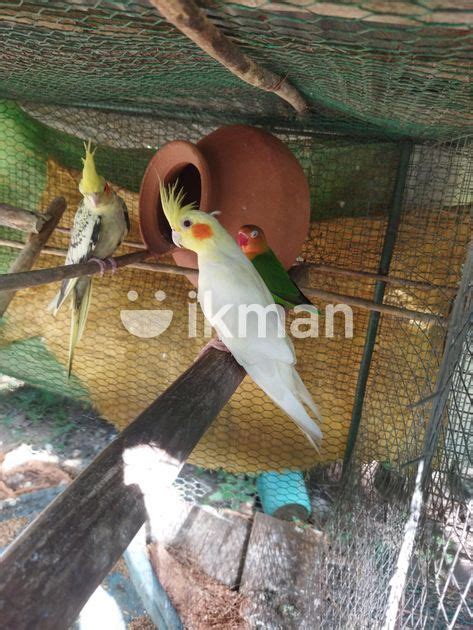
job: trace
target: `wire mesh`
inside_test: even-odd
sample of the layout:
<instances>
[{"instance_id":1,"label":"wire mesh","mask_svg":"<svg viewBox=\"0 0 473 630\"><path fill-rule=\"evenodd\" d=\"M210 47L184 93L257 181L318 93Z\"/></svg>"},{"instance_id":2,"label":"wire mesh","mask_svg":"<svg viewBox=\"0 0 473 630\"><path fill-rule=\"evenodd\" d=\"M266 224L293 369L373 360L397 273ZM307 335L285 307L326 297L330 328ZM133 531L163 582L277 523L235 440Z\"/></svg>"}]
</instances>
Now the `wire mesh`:
<instances>
[{"instance_id":1,"label":"wire mesh","mask_svg":"<svg viewBox=\"0 0 473 630\"><path fill-rule=\"evenodd\" d=\"M401 283L387 284L384 303L434 315L429 323L382 313L371 362L354 455L343 475L342 468L370 314L354 307L354 338L345 338L343 318L336 319L334 337L326 337L322 318L320 338L297 340L298 369L324 414L324 442L319 456L267 397L246 379L202 440L175 485L177 494L186 502L212 509L236 511L251 518L262 510L261 476L269 471L293 471L303 475L308 495L309 527L324 532L315 545L299 550L311 560L305 583L296 583L308 602L305 609L264 587L253 592L259 605L246 613L253 627L378 628L384 624L388 596L409 518L417 465L423 454L444 355L449 314L464 268L465 255L471 234L472 171L467 61L472 42L469 6L448 2L269 2L262 0L204 3L208 17L257 61L289 78L313 104L313 111L300 122L273 96L243 85L174 30L145 2L0 2L5 47L0 52L1 95L9 100L0 101L0 202L43 211L54 196L64 194L69 205L60 227L69 229L80 195L77 188L83 140L92 137L98 143L97 168L126 200L132 219L129 242L141 242L138 226L138 189L148 159L164 142L178 138L195 141L219 125L237 121L262 125L279 136L297 156L309 181L311 193L311 229L300 256L302 262L335 266L347 271L378 272L402 147L397 136L414 135L401 216L389 273ZM73 378L67 382L64 367L68 349L69 315L65 309L55 321L45 310L57 287L50 285L17 292L0 329L0 372L56 393L84 400L122 429L189 366L205 342L201 318L196 337L187 338L187 311L195 302L188 280L128 267L115 276L96 281L88 326L77 351ZM471 561L471 460L472 416L471 301L453 332L459 350L449 359L446 404L437 414L434 451L429 461L421 523L416 538L398 621L401 628L465 628L471 625L468 566ZM376 281L310 267L308 285L371 300ZM18 250L3 243L24 241L23 233L1 227L0 270L6 273ZM271 536L257 542L268 563L268 579L277 582L278 557ZM36 267L55 266L62 259L45 249ZM47 246L65 250L69 235L56 231ZM159 335L165 312L173 312L172 325ZM279 480L277 492L287 498L292 486ZM277 601L279 609L273 618L264 607ZM138 322L143 312L145 327L156 326L144 336ZM135 249L128 242L119 253Z\"/></svg>"}]
</instances>

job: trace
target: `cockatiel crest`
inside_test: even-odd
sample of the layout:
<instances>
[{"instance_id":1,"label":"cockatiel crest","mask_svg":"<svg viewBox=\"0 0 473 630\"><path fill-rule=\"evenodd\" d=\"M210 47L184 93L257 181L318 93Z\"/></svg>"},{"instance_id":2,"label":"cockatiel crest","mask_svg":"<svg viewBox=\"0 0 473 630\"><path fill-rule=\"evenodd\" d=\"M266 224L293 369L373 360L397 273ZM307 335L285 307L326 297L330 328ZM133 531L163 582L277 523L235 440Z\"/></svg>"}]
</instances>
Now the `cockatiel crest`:
<instances>
[{"instance_id":1,"label":"cockatiel crest","mask_svg":"<svg viewBox=\"0 0 473 630\"><path fill-rule=\"evenodd\" d=\"M172 239L176 246L185 248L199 253L205 250L212 242L212 246L229 240L229 235L211 213L206 213L198 210L195 203L182 204L186 195L182 189L177 190L178 180L167 188L160 182L160 195L163 211L172 229ZM213 238L218 235L218 239Z\"/></svg>"},{"instance_id":2,"label":"cockatiel crest","mask_svg":"<svg viewBox=\"0 0 473 630\"><path fill-rule=\"evenodd\" d=\"M90 139L88 143L84 143L85 153L85 158L81 158L83 163L82 177L79 184L79 189L82 195L96 194L104 191L106 184L105 179L97 173L94 157L97 148L92 149L92 144Z\"/></svg>"}]
</instances>

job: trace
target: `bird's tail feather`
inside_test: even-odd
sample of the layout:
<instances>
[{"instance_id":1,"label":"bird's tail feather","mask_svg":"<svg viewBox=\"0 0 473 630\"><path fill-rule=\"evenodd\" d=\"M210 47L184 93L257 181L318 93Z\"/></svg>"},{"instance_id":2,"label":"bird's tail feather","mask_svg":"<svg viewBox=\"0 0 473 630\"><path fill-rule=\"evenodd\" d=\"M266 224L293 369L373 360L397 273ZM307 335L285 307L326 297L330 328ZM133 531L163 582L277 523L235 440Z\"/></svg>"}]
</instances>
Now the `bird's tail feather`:
<instances>
[{"instance_id":1,"label":"bird's tail feather","mask_svg":"<svg viewBox=\"0 0 473 630\"><path fill-rule=\"evenodd\" d=\"M321 421L320 414L308 391L293 366L282 362L275 362L270 364L254 364L245 366L249 375L277 405L285 411L303 432L317 450L316 440L322 439L322 432L307 412L302 403L306 404L317 417Z\"/></svg>"},{"instance_id":2,"label":"bird's tail feather","mask_svg":"<svg viewBox=\"0 0 473 630\"><path fill-rule=\"evenodd\" d=\"M319 408L313 399L311 395L307 389L296 369L293 369L293 376L295 385L298 395L299 399L310 409L315 416L319 422L322 422L322 417Z\"/></svg>"},{"instance_id":3,"label":"bird's tail feather","mask_svg":"<svg viewBox=\"0 0 473 630\"><path fill-rule=\"evenodd\" d=\"M88 278L82 280L80 284L74 288L72 296L71 311L71 325L69 349L69 353L67 366L68 378L70 378L72 370L72 366L76 345L81 339L85 326L90 305L92 286L92 280Z\"/></svg>"},{"instance_id":4,"label":"bird's tail feather","mask_svg":"<svg viewBox=\"0 0 473 630\"><path fill-rule=\"evenodd\" d=\"M49 304L47 310L55 316L77 283L78 278L74 278L72 279L67 279L62 281L60 290L57 293L53 299Z\"/></svg>"}]
</instances>

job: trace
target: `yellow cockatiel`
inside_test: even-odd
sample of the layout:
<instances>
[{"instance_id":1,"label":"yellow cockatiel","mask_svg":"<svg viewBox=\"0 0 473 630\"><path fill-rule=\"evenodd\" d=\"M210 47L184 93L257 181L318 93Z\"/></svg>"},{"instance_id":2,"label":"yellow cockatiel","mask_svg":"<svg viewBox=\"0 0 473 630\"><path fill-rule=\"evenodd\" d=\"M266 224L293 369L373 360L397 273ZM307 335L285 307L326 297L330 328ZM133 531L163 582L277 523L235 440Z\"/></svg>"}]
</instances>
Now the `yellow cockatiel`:
<instances>
[{"instance_id":1,"label":"yellow cockatiel","mask_svg":"<svg viewBox=\"0 0 473 630\"><path fill-rule=\"evenodd\" d=\"M70 236L70 243L67 254L65 264L73 264L82 263L92 259L96 260L103 270L105 266L104 260L111 256L127 234L130 226L128 212L124 200L115 193L101 175L97 174L91 142L85 145L85 158L82 158L83 164L82 177L78 186L83 198L77 210ZM72 311L68 366L68 373L70 377L75 347L81 337L85 327L91 297L92 279L87 277L64 280L59 291L50 305L50 309L55 315L72 291Z\"/></svg>"},{"instance_id":2,"label":"yellow cockatiel","mask_svg":"<svg viewBox=\"0 0 473 630\"><path fill-rule=\"evenodd\" d=\"M167 189L161 184L161 201L164 212L171 227L174 244L197 252L199 270L198 299L205 316L215 328L220 338L237 361L272 400L286 412L305 434L315 447L315 440L323 438L320 429L307 412L304 405L321 421L320 415L317 407L295 368L296 359L292 343L285 334L273 299L261 277L234 240L214 216L197 210L193 204L183 205L184 194L182 190L177 192L177 183ZM264 334L260 334L260 322L249 315L242 326L242 312L255 305L264 308L269 307Z\"/></svg>"}]
</instances>

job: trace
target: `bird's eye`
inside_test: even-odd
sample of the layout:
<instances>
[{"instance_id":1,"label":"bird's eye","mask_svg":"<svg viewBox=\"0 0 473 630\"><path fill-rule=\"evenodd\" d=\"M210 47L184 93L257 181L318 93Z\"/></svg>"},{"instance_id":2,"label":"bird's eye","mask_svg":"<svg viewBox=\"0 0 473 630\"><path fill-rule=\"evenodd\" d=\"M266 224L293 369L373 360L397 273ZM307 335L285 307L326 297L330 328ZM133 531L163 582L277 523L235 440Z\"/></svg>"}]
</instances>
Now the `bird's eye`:
<instances>
[{"instance_id":1,"label":"bird's eye","mask_svg":"<svg viewBox=\"0 0 473 630\"><path fill-rule=\"evenodd\" d=\"M256 238L259 234L258 230L253 230L250 234L251 238Z\"/></svg>"},{"instance_id":2,"label":"bird's eye","mask_svg":"<svg viewBox=\"0 0 473 630\"><path fill-rule=\"evenodd\" d=\"M188 228L192 225L192 221L188 219L184 219L186 220L183 220L182 224L184 228Z\"/></svg>"}]
</instances>

